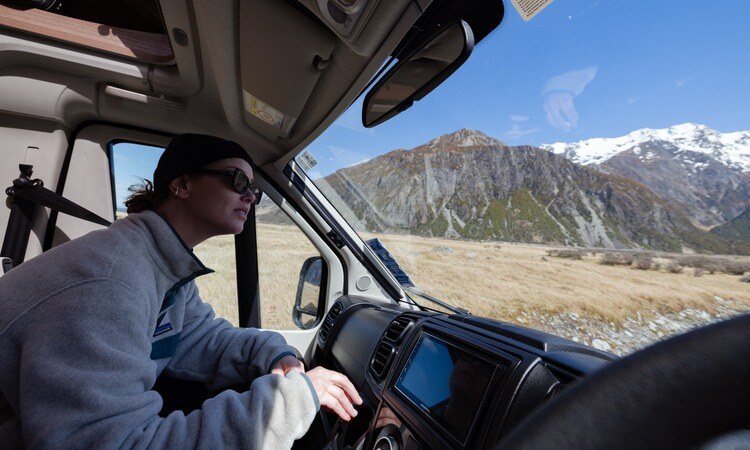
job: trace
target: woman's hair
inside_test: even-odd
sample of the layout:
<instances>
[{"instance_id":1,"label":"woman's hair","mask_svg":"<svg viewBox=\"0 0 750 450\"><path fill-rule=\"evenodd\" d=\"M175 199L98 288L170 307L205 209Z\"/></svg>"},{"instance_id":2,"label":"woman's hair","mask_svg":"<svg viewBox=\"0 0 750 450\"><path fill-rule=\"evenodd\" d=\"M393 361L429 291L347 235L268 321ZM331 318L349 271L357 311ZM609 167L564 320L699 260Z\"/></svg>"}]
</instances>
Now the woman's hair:
<instances>
[{"instance_id":1,"label":"woman's hair","mask_svg":"<svg viewBox=\"0 0 750 450\"><path fill-rule=\"evenodd\" d=\"M132 185L127 189L132 193L124 203L127 209L127 214L141 212L145 210L154 210L158 208L170 194L169 189L164 189L157 191L154 190L154 186L152 182L145 179L141 179L141 183Z\"/></svg>"}]
</instances>

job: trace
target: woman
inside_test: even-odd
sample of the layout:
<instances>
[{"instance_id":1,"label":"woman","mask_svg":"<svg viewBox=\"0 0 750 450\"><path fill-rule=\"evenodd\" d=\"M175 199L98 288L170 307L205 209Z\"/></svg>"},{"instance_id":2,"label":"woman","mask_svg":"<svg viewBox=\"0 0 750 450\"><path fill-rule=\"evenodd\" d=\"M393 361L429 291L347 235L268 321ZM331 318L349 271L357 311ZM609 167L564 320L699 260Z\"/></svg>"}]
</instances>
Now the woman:
<instances>
[{"instance_id":1,"label":"woman","mask_svg":"<svg viewBox=\"0 0 750 450\"><path fill-rule=\"evenodd\" d=\"M278 333L237 328L214 316L213 309L200 298L193 278L210 272L190 250L212 236L241 233L248 212L261 196L254 184L250 158L238 144L211 136L188 134L175 137L166 148L154 173L154 181L133 194L126 203L130 214L105 230L97 231L57 247L20 265L0 279L0 362L0 411L5 403L16 415L0 425L3 445L53 448L130 447L287 448L307 431L320 405L349 420L357 414L352 405L362 401L347 377L320 367L305 373L293 350ZM247 392L224 391L203 403L202 408L187 415L177 411L163 418L157 416L163 404L160 395L151 389L162 372L176 378L205 382L212 391L243 382L253 382Z\"/></svg>"}]
</instances>

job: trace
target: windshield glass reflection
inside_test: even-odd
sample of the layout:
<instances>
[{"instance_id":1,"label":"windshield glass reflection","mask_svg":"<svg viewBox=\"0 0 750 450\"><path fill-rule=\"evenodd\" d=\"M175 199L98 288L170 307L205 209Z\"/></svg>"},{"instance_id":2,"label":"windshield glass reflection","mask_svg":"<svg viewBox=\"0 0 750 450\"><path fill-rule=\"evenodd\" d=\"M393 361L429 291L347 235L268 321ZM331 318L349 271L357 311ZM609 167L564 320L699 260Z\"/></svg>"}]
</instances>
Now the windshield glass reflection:
<instances>
[{"instance_id":1,"label":"windshield glass reflection","mask_svg":"<svg viewBox=\"0 0 750 450\"><path fill-rule=\"evenodd\" d=\"M750 97L745 75L750 69L750 59L744 57L750 42L744 22L750 15L750 4L723 2L706 5L673 1L644 3L577 1L554 2L527 23L509 6L501 26L477 45L471 57L454 75L406 112L370 130L360 126L361 99L295 160L363 239L378 238L417 287L430 295L478 314L547 330L621 355L667 336L748 310L750 299L750 127L746 110Z\"/></svg>"}]
</instances>

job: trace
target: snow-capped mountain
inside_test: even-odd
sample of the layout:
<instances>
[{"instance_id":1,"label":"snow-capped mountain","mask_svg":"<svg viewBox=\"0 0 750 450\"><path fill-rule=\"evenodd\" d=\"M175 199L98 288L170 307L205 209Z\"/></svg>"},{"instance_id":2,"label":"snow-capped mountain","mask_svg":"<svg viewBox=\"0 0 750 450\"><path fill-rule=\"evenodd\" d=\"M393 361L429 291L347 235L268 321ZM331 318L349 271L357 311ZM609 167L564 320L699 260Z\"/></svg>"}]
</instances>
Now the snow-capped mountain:
<instances>
[{"instance_id":1,"label":"snow-capped mountain","mask_svg":"<svg viewBox=\"0 0 750 450\"><path fill-rule=\"evenodd\" d=\"M673 202L695 224L702 227L712 227L733 219L750 206L750 131L720 133L704 125L688 123L664 129L643 129L634 131L625 136L614 138L597 138L571 143L558 143L542 146L547 150L565 157L577 163L590 166L606 173L622 176L641 183L666 200Z\"/></svg>"},{"instance_id":2,"label":"snow-capped mountain","mask_svg":"<svg viewBox=\"0 0 750 450\"><path fill-rule=\"evenodd\" d=\"M620 152L634 149L645 142L663 141L671 143L681 151L693 152L707 155L724 165L728 167L738 169L746 173L750 173L750 131L742 131L726 133L719 132L701 124L687 123L663 129L640 129L621 137L611 138L595 138L572 143L566 143L560 142L542 145L544 149L563 156L575 162L585 165L602 164ZM642 151L641 158L647 160L654 155ZM699 170L703 167L701 163L693 161L695 170ZM690 160L686 160L686 164L690 164Z\"/></svg>"}]
</instances>

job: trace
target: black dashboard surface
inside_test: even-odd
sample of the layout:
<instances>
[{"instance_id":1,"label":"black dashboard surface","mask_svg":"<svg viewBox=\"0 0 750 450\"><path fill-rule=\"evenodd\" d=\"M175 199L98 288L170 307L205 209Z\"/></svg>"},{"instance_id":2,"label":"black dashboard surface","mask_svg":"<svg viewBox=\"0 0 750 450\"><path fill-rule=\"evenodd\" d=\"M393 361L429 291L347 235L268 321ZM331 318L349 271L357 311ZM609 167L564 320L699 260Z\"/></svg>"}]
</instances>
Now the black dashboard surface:
<instances>
[{"instance_id":1,"label":"black dashboard surface","mask_svg":"<svg viewBox=\"0 0 750 450\"><path fill-rule=\"evenodd\" d=\"M351 423L338 425L339 447L374 448L376 443L387 448L490 448L518 422L558 392L618 357L545 333L506 323L464 315L449 315L405 309L395 306L377 306L354 296L343 296L331 308L317 337L317 344L308 355L309 364L320 365L340 371L349 377L365 400L358 409L360 413ZM375 427L378 417L392 417L387 427Z\"/></svg>"}]
</instances>

